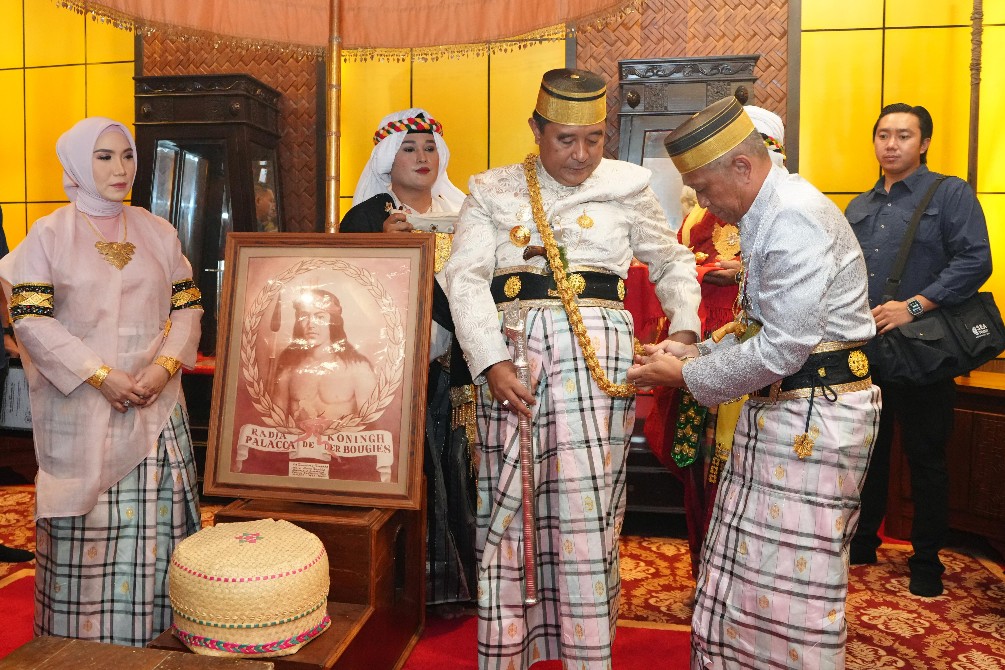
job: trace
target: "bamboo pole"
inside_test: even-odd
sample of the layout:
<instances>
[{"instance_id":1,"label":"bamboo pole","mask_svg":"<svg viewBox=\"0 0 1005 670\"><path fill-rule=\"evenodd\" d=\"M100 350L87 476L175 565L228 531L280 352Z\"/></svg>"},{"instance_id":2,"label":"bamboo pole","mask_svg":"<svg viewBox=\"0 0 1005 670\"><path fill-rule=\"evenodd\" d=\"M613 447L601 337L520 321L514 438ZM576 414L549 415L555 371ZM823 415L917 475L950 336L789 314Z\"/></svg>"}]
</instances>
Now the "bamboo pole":
<instances>
[{"instance_id":1,"label":"bamboo pole","mask_svg":"<svg viewBox=\"0 0 1005 670\"><path fill-rule=\"evenodd\" d=\"M326 101L326 168L325 209L326 231L330 233L337 233L339 218L339 130L340 126L341 60L340 11L341 0L330 0L330 16L329 39L326 67L328 85Z\"/></svg>"},{"instance_id":2,"label":"bamboo pole","mask_svg":"<svg viewBox=\"0 0 1005 670\"><path fill-rule=\"evenodd\" d=\"M976 193L978 183L979 106L980 102L980 88L982 61L983 5L982 0L973 0L972 25L972 56L970 68L971 72L971 94L969 123L968 164L967 181Z\"/></svg>"}]
</instances>

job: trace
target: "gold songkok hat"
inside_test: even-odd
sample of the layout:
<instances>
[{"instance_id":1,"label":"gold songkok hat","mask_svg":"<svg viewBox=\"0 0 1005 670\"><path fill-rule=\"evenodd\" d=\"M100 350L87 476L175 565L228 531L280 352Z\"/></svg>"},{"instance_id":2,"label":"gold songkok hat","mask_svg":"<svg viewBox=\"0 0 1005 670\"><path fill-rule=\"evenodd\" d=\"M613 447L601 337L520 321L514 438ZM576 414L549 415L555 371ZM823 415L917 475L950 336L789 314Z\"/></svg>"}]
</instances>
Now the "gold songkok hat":
<instances>
[{"instance_id":1,"label":"gold songkok hat","mask_svg":"<svg viewBox=\"0 0 1005 670\"><path fill-rule=\"evenodd\" d=\"M710 105L687 120L665 138L665 146L670 157L680 173L685 174L708 164L726 154L737 146L756 129L753 123L735 97L731 96Z\"/></svg>"},{"instance_id":2,"label":"gold songkok hat","mask_svg":"<svg viewBox=\"0 0 1005 670\"><path fill-rule=\"evenodd\" d=\"M601 122L606 119L606 82L599 76L586 70L556 69L546 72L543 76L535 111L547 120L565 125L586 126Z\"/></svg>"}]
</instances>

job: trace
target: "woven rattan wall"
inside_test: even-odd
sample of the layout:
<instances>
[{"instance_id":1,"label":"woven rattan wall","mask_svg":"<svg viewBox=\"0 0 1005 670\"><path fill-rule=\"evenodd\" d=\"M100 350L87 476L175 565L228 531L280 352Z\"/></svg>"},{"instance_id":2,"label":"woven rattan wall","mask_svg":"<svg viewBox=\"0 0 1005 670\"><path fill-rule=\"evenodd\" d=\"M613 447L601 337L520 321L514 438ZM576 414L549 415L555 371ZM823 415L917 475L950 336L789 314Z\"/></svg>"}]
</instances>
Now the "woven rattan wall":
<instances>
[{"instance_id":1,"label":"woven rattan wall","mask_svg":"<svg viewBox=\"0 0 1005 670\"><path fill-rule=\"evenodd\" d=\"M279 129L281 133L279 156L282 173L282 198L286 230L301 232L320 230L317 226L319 203L323 202L323 197L317 197L318 161L317 121L318 63L310 59L299 59L287 53L263 49L242 49L223 44L215 46L207 40L176 41L156 33L143 39L143 75L246 73L281 92Z\"/></svg>"},{"instance_id":2,"label":"woven rattan wall","mask_svg":"<svg viewBox=\"0 0 1005 670\"><path fill-rule=\"evenodd\" d=\"M760 53L756 72L758 78L754 95L755 103L785 117L785 106L788 56L787 37L788 0L645 0L639 12L629 14L620 23L602 30L582 30L577 36L577 67L597 72L608 80L608 126L605 155L617 158L619 139L618 110L621 104L618 86L618 61L626 59L695 56L716 56Z\"/></svg>"}]
</instances>

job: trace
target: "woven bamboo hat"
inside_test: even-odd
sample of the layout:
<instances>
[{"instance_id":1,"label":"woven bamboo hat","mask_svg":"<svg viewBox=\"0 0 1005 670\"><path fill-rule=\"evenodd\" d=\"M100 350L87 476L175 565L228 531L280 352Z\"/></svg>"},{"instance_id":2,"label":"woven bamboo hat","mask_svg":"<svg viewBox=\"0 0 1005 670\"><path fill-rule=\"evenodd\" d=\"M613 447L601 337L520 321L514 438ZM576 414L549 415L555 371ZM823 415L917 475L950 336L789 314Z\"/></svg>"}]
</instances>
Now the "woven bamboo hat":
<instances>
[{"instance_id":1,"label":"woven bamboo hat","mask_svg":"<svg viewBox=\"0 0 1005 670\"><path fill-rule=\"evenodd\" d=\"M330 624L326 606L330 581L327 555L319 537L284 520L265 519L238 523L220 524L203 530L182 541L173 553L169 570L169 592L174 615L173 629L176 636L195 653L213 656L260 658L291 654L322 633Z\"/></svg>"}]
</instances>

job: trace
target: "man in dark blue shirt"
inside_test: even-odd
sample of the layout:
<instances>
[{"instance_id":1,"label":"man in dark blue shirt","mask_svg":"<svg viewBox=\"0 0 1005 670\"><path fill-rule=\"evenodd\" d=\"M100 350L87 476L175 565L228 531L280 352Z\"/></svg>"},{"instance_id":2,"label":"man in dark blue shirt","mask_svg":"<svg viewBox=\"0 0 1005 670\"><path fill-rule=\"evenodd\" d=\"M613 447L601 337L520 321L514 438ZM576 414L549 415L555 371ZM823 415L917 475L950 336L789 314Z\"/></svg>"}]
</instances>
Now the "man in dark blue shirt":
<instances>
[{"instance_id":1,"label":"man in dark blue shirt","mask_svg":"<svg viewBox=\"0 0 1005 670\"><path fill-rule=\"evenodd\" d=\"M926 192L939 175L928 170L926 163L934 125L926 108L898 103L884 107L874 128L874 149L884 174L872 189L853 199L845 213L862 247L869 275L869 298L878 333L884 333L940 306L958 304L974 294L991 275L992 263L986 221L972 188L959 178L949 177L941 184L924 211L897 293L892 300L881 303L886 283L912 215ZM875 563L879 543L878 530L886 510L889 481L889 464L894 422L900 425L901 442L911 473L911 490L915 510L911 536L914 554L909 561L911 593L929 598L943 593L942 575L945 570L938 556L948 534L948 478L945 449L952 429L955 395L954 380L912 386L884 382L882 369L873 369L873 378L883 391L883 405L878 436L862 495L861 517L851 545L851 564Z\"/></svg>"}]
</instances>

